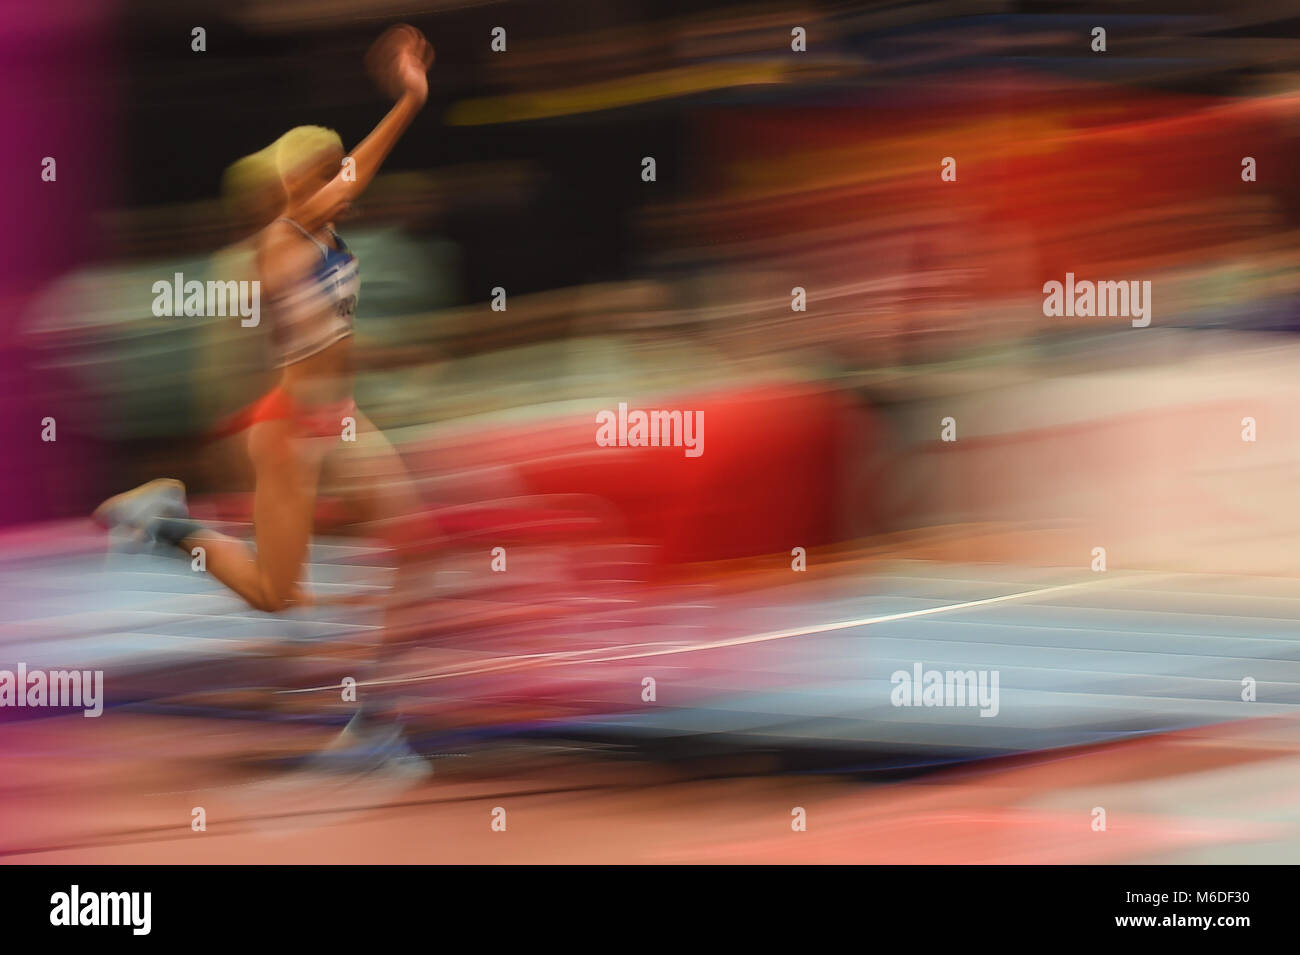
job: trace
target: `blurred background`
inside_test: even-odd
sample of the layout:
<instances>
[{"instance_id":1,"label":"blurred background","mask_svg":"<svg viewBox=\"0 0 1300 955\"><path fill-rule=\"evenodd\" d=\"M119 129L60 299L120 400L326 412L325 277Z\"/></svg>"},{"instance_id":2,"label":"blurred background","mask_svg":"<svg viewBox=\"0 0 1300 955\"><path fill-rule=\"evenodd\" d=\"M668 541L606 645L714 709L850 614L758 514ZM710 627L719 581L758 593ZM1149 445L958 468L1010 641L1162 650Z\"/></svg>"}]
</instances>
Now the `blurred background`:
<instances>
[{"instance_id":1,"label":"blurred background","mask_svg":"<svg viewBox=\"0 0 1300 955\"><path fill-rule=\"evenodd\" d=\"M109 703L102 719L0 709L2 851L11 861L1278 862L1296 859L1300 680L1300 431L1297 141L1300 137L1300 17L1282 2L1002 3L436 2L289 0L244 3L60 1L4 12L0 122L15 146L0 157L9 213L0 264L4 470L0 506L0 665L102 668ZM298 124L324 124L355 145L388 108L364 74L361 56L386 25L412 22L436 45L428 104L339 231L361 260L356 400L398 449L439 532L421 569L421 618L386 681L435 777L412 789L378 778L305 784L287 764L347 722L335 685L369 657L391 559L333 488L318 503L309 585L337 602L275 616L255 612L179 558L118 548L87 517L102 498L160 475L185 480L196 517L249 536L251 468L219 425L272 386L264 332L225 318L154 317L154 281L216 273L242 235L219 198L224 168ZM891 705L891 673L918 665L1000 673L999 713ZM597 447L594 416L619 406L701 410L706 450ZM1150 326L1120 318L1045 317L1043 284L1081 279L1150 281ZM510 842L489 832L488 808L511 810ZM188 827L196 805L207 807L209 833ZM807 809L808 832L791 831L792 808ZM492 548L506 548L508 570L491 571Z\"/></svg>"}]
</instances>

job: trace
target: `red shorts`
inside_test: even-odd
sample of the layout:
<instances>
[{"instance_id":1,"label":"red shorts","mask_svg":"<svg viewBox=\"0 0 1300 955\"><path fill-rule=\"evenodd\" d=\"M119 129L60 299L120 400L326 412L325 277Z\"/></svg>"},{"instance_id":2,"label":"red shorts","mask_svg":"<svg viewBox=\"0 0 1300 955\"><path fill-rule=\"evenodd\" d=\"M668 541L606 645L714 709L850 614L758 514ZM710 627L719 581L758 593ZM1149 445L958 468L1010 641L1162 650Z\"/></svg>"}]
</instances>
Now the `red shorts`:
<instances>
[{"instance_id":1,"label":"red shorts","mask_svg":"<svg viewBox=\"0 0 1300 955\"><path fill-rule=\"evenodd\" d=\"M219 424L214 431L214 437L221 438L232 436L260 422L280 420L290 421L296 435L302 437L337 437L342 434L345 423L343 419L350 417L355 419L356 405L351 397L339 401L316 405L308 405L297 402L281 387L276 387L256 402L242 409Z\"/></svg>"}]
</instances>

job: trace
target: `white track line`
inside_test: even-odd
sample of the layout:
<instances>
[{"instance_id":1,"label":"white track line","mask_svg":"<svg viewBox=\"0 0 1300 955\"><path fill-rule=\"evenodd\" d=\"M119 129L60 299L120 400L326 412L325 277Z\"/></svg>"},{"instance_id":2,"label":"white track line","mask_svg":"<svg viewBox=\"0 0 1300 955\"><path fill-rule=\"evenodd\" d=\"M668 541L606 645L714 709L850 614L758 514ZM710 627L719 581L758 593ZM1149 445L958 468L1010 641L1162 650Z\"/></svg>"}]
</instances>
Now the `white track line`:
<instances>
[{"instance_id":1,"label":"white track line","mask_svg":"<svg viewBox=\"0 0 1300 955\"><path fill-rule=\"evenodd\" d=\"M927 608L757 634L753 634L702 643L602 656L588 654L609 653L644 645L628 645L597 649L507 656L466 668L439 671L408 677L357 682L357 686L396 686L494 672L536 664L549 665L571 662L597 663L712 650L830 632L894 621L970 609L1132 580L1135 578L1107 575L1096 579ZM343 689L343 684L279 691L285 695ZM1171 575L1157 574L1143 579L1163 578Z\"/></svg>"}]
</instances>

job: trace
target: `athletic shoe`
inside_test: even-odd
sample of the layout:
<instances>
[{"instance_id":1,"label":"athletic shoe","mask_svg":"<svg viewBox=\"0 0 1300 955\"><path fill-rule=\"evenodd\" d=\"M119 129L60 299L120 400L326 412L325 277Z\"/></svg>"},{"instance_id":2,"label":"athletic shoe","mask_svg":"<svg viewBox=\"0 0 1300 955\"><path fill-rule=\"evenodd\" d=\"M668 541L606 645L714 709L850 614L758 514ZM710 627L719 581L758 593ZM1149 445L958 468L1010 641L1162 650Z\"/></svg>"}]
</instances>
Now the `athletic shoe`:
<instances>
[{"instance_id":1,"label":"athletic shoe","mask_svg":"<svg viewBox=\"0 0 1300 955\"><path fill-rule=\"evenodd\" d=\"M158 543L151 530L157 519L168 518L178 519L189 517L184 484L176 479L156 479L131 490L112 497L102 503L93 513L93 519L103 527L128 529L138 540Z\"/></svg>"},{"instance_id":2,"label":"athletic shoe","mask_svg":"<svg viewBox=\"0 0 1300 955\"><path fill-rule=\"evenodd\" d=\"M374 775L418 783L433 774L432 764L414 751L404 739L399 725L393 724L357 731L351 722L329 746L306 760L302 768L335 773Z\"/></svg>"},{"instance_id":3,"label":"athletic shoe","mask_svg":"<svg viewBox=\"0 0 1300 955\"><path fill-rule=\"evenodd\" d=\"M97 524L112 531L110 550L138 551L141 546L159 555L172 551L172 544L158 538L155 532L160 520L176 520L190 516L190 509L185 499L185 485L173 478L160 478L108 499L96 509L93 518Z\"/></svg>"}]
</instances>

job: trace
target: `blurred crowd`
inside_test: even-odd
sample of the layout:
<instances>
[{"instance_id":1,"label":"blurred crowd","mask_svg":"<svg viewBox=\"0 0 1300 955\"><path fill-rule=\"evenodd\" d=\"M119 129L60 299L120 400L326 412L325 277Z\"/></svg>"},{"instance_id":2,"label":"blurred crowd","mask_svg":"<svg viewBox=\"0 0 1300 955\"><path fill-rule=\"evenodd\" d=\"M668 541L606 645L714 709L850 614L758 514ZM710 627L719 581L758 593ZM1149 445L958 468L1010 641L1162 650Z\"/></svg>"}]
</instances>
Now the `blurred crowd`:
<instances>
[{"instance_id":1,"label":"blurred crowd","mask_svg":"<svg viewBox=\"0 0 1300 955\"><path fill-rule=\"evenodd\" d=\"M961 3L841 6L568 4L553 16L509 2L409 12L399 3L371 3L370 14L416 21L438 46L429 111L341 231L362 262L358 397L372 418L412 452L439 447L457 427L500 444L499 464L518 458L499 430L517 435L624 400L748 399L770 385L834 397L854 410L831 428L826 495L874 497L874 515L840 507L818 534L823 543L937 518L935 504L901 506L879 476L937 433L917 419L936 394L977 395L981 382L1038 379L1160 355L1121 320L1044 317L1043 285L1067 274L1153 282L1155 328L1287 331L1294 327L1297 188L1288 159L1300 125L1300 89L1286 45L1206 36L1230 28L1267 35L1270 10L1218 11L1190 19L1154 5L1140 17L1121 5L1098 13L1109 46L1098 52L1089 18L1068 13L968 15ZM63 422L63 441L86 449L46 474L29 517L74 516L108 490L179 468L198 493L240 489L241 456L211 449L213 428L268 387L265 329L224 318L153 317L151 284L174 275L222 275L251 221L219 196L224 167L298 121L322 121L349 138L379 106L360 69L364 10L285 2L228 11L209 25L203 54L168 38L179 16L149 3L129 7L121 19L117 130L94 202L77 212L93 238L75 260L23 294L10 341L30 388L23 396Z\"/></svg>"}]
</instances>

